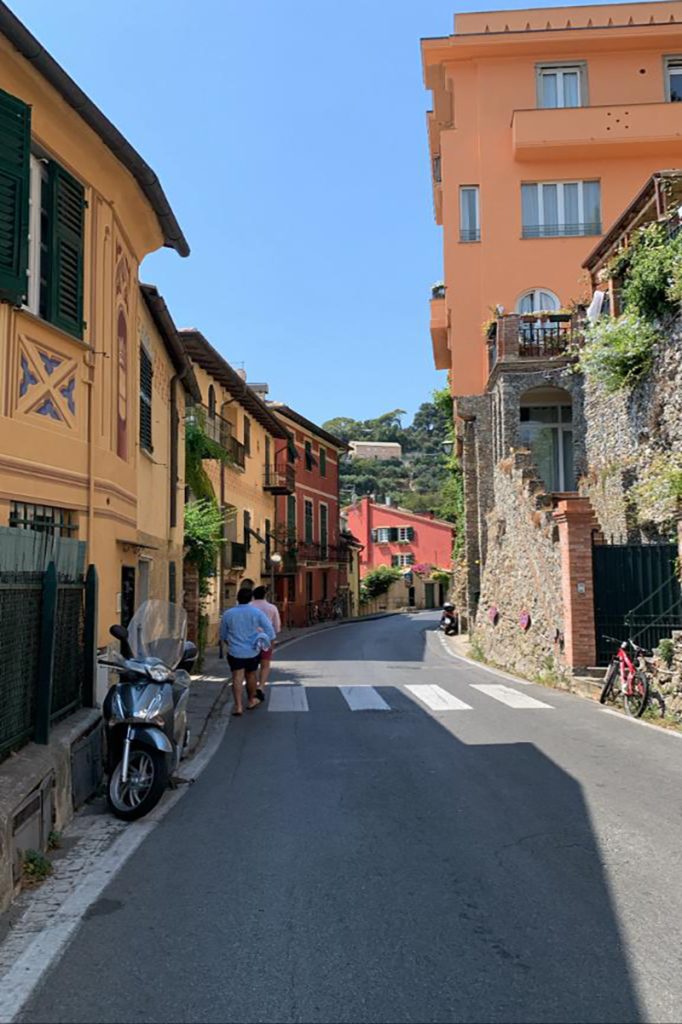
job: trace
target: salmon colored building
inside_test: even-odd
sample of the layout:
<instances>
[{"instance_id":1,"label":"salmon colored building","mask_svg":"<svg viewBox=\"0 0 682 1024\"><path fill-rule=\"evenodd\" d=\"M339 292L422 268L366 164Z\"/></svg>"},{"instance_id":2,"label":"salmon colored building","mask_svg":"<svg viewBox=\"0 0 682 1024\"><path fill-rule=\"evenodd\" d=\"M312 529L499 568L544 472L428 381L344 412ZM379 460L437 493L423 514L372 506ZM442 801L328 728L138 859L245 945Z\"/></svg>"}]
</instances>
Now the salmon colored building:
<instances>
[{"instance_id":1,"label":"salmon colored building","mask_svg":"<svg viewBox=\"0 0 682 1024\"><path fill-rule=\"evenodd\" d=\"M456 15L454 35L421 42L425 83L433 95L433 110L427 115L435 217L444 230L444 283L432 289L431 332L436 368L450 370L453 396L483 393L490 371L483 323L496 313L526 313L562 309L589 296L589 282L578 269L607 226L613 222L645 179L661 167L678 166L682 157L682 20L682 0L662 2L543 8Z\"/></svg>"},{"instance_id":2,"label":"salmon colored building","mask_svg":"<svg viewBox=\"0 0 682 1024\"><path fill-rule=\"evenodd\" d=\"M396 506L377 503L369 497L363 497L357 503L346 508L344 514L349 529L364 547L360 555L360 566L362 574L383 565L407 569L411 566L423 564L448 570L451 565L455 533L453 524L436 518L429 514L421 514Z\"/></svg>"}]
</instances>

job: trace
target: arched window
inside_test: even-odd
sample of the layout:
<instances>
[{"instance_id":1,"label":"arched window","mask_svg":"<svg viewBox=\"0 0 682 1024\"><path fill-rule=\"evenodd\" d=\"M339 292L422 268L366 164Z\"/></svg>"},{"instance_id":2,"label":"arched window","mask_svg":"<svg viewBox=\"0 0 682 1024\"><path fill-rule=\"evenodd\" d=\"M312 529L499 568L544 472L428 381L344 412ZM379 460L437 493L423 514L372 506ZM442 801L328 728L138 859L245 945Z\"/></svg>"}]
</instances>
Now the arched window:
<instances>
[{"instance_id":1,"label":"arched window","mask_svg":"<svg viewBox=\"0 0 682 1024\"><path fill-rule=\"evenodd\" d=\"M211 419L215 418L216 412L216 406L215 391L213 385L210 385L208 392L208 415Z\"/></svg>"},{"instance_id":2,"label":"arched window","mask_svg":"<svg viewBox=\"0 0 682 1024\"><path fill-rule=\"evenodd\" d=\"M560 303L558 297L553 293L546 289L534 289L526 292L517 300L517 312L524 314L555 311L560 308Z\"/></svg>"}]
</instances>

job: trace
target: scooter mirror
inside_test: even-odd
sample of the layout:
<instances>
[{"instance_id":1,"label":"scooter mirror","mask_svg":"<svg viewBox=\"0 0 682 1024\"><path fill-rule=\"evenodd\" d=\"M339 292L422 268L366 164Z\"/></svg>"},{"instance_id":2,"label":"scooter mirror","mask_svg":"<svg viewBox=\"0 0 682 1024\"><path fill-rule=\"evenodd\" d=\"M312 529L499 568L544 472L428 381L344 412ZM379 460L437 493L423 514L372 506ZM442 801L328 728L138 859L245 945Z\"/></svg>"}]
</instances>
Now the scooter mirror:
<instances>
[{"instance_id":1,"label":"scooter mirror","mask_svg":"<svg viewBox=\"0 0 682 1024\"><path fill-rule=\"evenodd\" d=\"M128 632L126 628L119 624L115 624L111 626L109 631L112 636L120 641L128 641Z\"/></svg>"}]
</instances>

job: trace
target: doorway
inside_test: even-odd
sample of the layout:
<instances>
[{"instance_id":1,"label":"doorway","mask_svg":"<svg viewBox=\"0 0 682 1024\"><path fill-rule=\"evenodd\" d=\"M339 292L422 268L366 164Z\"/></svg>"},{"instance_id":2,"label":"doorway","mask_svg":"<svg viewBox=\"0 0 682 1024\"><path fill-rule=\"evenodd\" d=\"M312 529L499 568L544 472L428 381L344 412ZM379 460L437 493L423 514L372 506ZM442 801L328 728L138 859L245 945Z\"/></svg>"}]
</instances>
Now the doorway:
<instances>
[{"instance_id":1,"label":"doorway","mask_svg":"<svg viewBox=\"0 0 682 1024\"><path fill-rule=\"evenodd\" d=\"M573 492L576 488L574 465L573 419L572 399L569 393L559 388L534 388L521 396L519 415L520 419L519 436L521 445L530 449L539 475L549 492Z\"/></svg>"},{"instance_id":2,"label":"doorway","mask_svg":"<svg viewBox=\"0 0 682 1024\"><path fill-rule=\"evenodd\" d=\"M128 626L135 612L135 579L136 571L134 566L122 566L121 573L121 623L124 627Z\"/></svg>"}]
</instances>

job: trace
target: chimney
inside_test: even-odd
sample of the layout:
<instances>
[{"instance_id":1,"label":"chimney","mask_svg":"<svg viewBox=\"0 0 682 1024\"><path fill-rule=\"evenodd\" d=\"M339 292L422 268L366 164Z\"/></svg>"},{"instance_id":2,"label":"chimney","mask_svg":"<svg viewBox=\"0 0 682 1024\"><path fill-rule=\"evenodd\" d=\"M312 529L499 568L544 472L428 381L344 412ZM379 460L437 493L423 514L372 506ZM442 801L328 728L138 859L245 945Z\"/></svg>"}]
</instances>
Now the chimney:
<instances>
[{"instance_id":1,"label":"chimney","mask_svg":"<svg viewBox=\"0 0 682 1024\"><path fill-rule=\"evenodd\" d=\"M250 381L248 386L260 397L262 401L265 401L267 396L269 393L269 385L266 383L251 383Z\"/></svg>"},{"instance_id":2,"label":"chimney","mask_svg":"<svg viewBox=\"0 0 682 1024\"><path fill-rule=\"evenodd\" d=\"M243 368L237 368L236 371L237 375L246 383L247 377L247 373L245 369Z\"/></svg>"}]
</instances>

